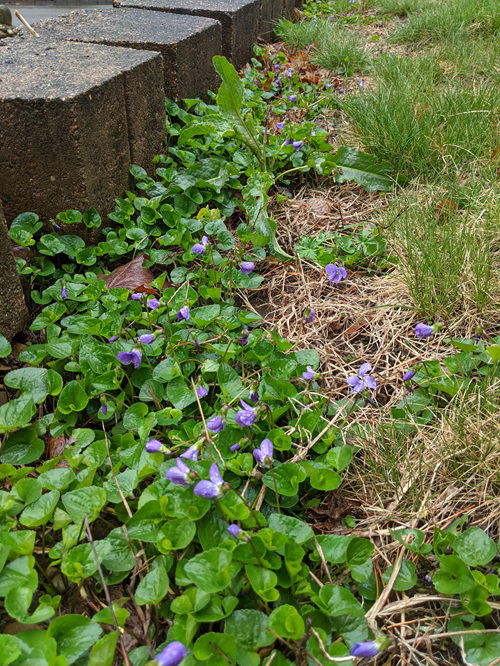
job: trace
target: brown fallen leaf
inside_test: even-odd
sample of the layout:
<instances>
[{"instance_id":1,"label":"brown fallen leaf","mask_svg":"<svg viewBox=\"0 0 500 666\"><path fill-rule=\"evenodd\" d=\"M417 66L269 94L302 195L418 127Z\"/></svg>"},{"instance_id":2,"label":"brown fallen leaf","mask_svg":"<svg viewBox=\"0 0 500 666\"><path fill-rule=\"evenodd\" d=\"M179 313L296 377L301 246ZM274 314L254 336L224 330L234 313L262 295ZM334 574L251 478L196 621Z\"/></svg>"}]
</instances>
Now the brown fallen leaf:
<instances>
[{"instance_id":1,"label":"brown fallen leaf","mask_svg":"<svg viewBox=\"0 0 500 666\"><path fill-rule=\"evenodd\" d=\"M143 266L144 260L150 258L143 253L127 263L114 269L111 273L98 275L100 279L104 279L108 288L124 288L139 292L153 294L158 292L148 284L155 278L151 271Z\"/></svg>"},{"instance_id":2,"label":"brown fallen leaf","mask_svg":"<svg viewBox=\"0 0 500 666\"><path fill-rule=\"evenodd\" d=\"M48 458L51 459L58 457L63 454L66 447L76 441L74 438L68 438L63 435L55 437L48 439L46 449Z\"/></svg>"}]
</instances>

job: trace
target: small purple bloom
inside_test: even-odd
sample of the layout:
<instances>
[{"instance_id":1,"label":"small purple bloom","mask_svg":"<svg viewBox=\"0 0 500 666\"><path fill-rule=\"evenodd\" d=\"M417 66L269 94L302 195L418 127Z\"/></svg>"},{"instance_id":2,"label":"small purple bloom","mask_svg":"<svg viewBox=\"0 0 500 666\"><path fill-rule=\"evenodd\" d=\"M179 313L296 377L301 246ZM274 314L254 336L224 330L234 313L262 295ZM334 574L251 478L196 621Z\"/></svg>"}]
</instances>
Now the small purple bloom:
<instances>
[{"instance_id":1,"label":"small purple bloom","mask_svg":"<svg viewBox=\"0 0 500 666\"><path fill-rule=\"evenodd\" d=\"M315 377L316 373L313 368L309 365L308 364L306 371L302 372L302 377L306 380L313 380Z\"/></svg>"},{"instance_id":2,"label":"small purple bloom","mask_svg":"<svg viewBox=\"0 0 500 666\"><path fill-rule=\"evenodd\" d=\"M197 445L192 445L181 454L180 457L183 458L195 461L199 460L198 459L198 454L199 454Z\"/></svg>"},{"instance_id":3,"label":"small purple bloom","mask_svg":"<svg viewBox=\"0 0 500 666\"><path fill-rule=\"evenodd\" d=\"M242 347L247 345L249 341L249 336L250 332L247 330L245 330L240 338L238 342L241 347L242 345Z\"/></svg>"},{"instance_id":4,"label":"small purple bloom","mask_svg":"<svg viewBox=\"0 0 500 666\"><path fill-rule=\"evenodd\" d=\"M350 656L357 657L369 657L376 656L379 651L375 641L366 641L362 642L358 642L353 645L350 651Z\"/></svg>"},{"instance_id":5,"label":"small purple bloom","mask_svg":"<svg viewBox=\"0 0 500 666\"><path fill-rule=\"evenodd\" d=\"M228 449L232 452L234 452L240 449L241 447L242 446L238 443L234 444Z\"/></svg>"},{"instance_id":6,"label":"small purple bloom","mask_svg":"<svg viewBox=\"0 0 500 666\"><path fill-rule=\"evenodd\" d=\"M157 299L155 298L151 298L147 303L147 305L150 309L155 310L160 306L160 301Z\"/></svg>"},{"instance_id":7,"label":"small purple bloom","mask_svg":"<svg viewBox=\"0 0 500 666\"><path fill-rule=\"evenodd\" d=\"M360 366L357 375L352 375L347 378L347 382L351 389L350 394L356 394L364 390L375 389L377 385L376 381L372 377L368 376L372 369L371 365L369 363L365 363Z\"/></svg>"},{"instance_id":8,"label":"small purple bloom","mask_svg":"<svg viewBox=\"0 0 500 666\"><path fill-rule=\"evenodd\" d=\"M61 297L64 299L68 298L67 297L67 290L65 286L63 286L61 290Z\"/></svg>"},{"instance_id":9,"label":"small purple bloom","mask_svg":"<svg viewBox=\"0 0 500 666\"><path fill-rule=\"evenodd\" d=\"M297 97L295 94L291 94L293 95L289 95L288 98L292 103L296 101Z\"/></svg>"},{"instance_id":10,"label":"small purple bloom","mask_svg":"<svg viewBox=\"0 0 500 666\"><path fill-rule=\"evenodd\" d=\"M188 652L186 647L180 641L172 641L155 657L155 660L159 666L178 666L187 655Z\"/></svg>"},{"instance_id":11,"label":"small purple bloom","mask_svg":"<svg viewBox=\"0 0 500 666\"><path fill-rule=\"evenodd\" d=\"M241 529L237 524L230 524L227 529L227 530L233 537L237 537Z\"/></svg>"},{"instance_id":12,"label":"small purple bloom","mask_svg":"<svg viewBox=\"0 0 500 666\"><path fill-rule=\"evenodd\" d=\"M303 144L303 142L301 141L294 141L293 140L292 145L296 151L300 150Z\"/></svg>"},{"instance_id":13,"label":"small purple bloom","mask_svg":"<svg viewBox=\"0 0 500 666\"><path fill-rule=\"evenodd\" d=\"M402 377L403 381L407 381L411 380L414 376L415 375L415 371L413 369L409 369Z\"/></svg>"},{"instance_id":14,"label":"small purple bloom","mask_svg":"<svg viewBox=\"0 0 500 666\"><path fill-rule=\"evenodd\" d=\"M306 312L304 316L304 321L307 323L312 323L315 319L316 312L313 308L309 308Z\"/></svg>"},{"instance_id":15,"label":"small purple bloom","mask_svg":"<svg viewBox=\"0 0 500 666\"><path fill-rule=\"evenodd\" d=\"M343 88L339 88L339 91L338 91L340 94L344 94L345 90Z\"/></svg>"},{"instance_id":16,"label":"small purple bloom","mask_svg":"<svg viewBox=\"0 0 500 666\"><path fill-rule=\"evenodd\" d=\"M108 338L108 342L111 343L117 340L119 336L115 335Z\"/></svg>"},{"instance_id":17,"label":"small purple bloom","mask_svg":"<svg viewBox=\"0 0 500 666\"><path fill-rule=\"evenodd\" d=\"M241 263L240 268L241 272L246 275L252 273L255 268L255 266L254 262L246 261L245 261Z\"/></svg>"},{"instance_id":18,"label":"small purple bloom","mask_svg":"<svg viewBox=\"0 0 500 666\"><path fill-rule=\"evenodd\" d=\"M280 65L278 64L274 64L274 69L277 71L281 70L280 69Z\"/></svg>"},{"instance_id":19,"label":"small purple bloom","mask_svg":"<svg viewBox=\"0 0 500 666\"><path fill-rule=\"evenodd\" d=\"M209 473L210 481L206 480L203 480L197 483L193 490L194 494L209 499L215 499L221 497L223 493L223 488L224 482L216 464L213 463L210 468Z\"/></svg>"},{"instance_id":20,"label":"small purple bloom","mask_svg":"<svg viewBox=\"0 0 500 666\"><path fill-rule=\"evenodd\" d=\"M212 432L216 434L220 432L224 429L226 425L221 416L217 415L207 421L207 428Z\"/></svg>"},{"instance_id":21,"label":"small purple bloom","mask_svg":"<svg viewBox=\"0 0 500 666\"><path fill-rule=\"evenodd\" d=\"M200 255L204 253L206 249L205 245L203 245L200 243L195 243L192 247L191 249L194 254L196 254Z\"/></svg>"},{"instance_id":22,"label":"small purple bloom","mask_svg":"<svg viewBox=\"0 0 500 666\"><path fill-rule=\"evenodd\" d=\"M253 455L257 463L261 466L270 466L273 456L273 445L271 441L267 438L261 441L260 447L253 450Z\"/></svg>"},{"instance_id":23,"label":"small purple bloom","mask_svg":"<svg viewBox=\"0 0 500 666\"><path fill-rule=\"evenodd\" d=\"M286 139L284 142L284 145L292 145L293 143L294 142L290 139Z\"/></svg>"},{"instance_id":24,"label":"small purple bloom","mask_svg":"<svg viewBox=\"0 0 500 666\"><path fill-rule=\"evenodd\" d=\"M248 397L249 400L253 402L258 402L259 400L259 395L257 391L253 391L255 392L250 393Z\"/></svg>"},{"instance_id":25,"label":"small purple bloom","mask_svg":"<svg viewBox=\"0 0 500 666\"><path fill-rule=\"evenodd\" d=\"M188 306L184 306L178 311L176 316L179 321L185 320L186 321L190 319L190 312Z\"/></svg>"},{"instance_id":26,"label":"small purple bloom","mask_svg":"<svg viewBox=\"0 0 500 666\"><path fill-rule=\"evenodd\" d=\"M365 85L364 81L365 80L359 79L359 85L361 89L363 89Z\"/></svg>"},{"instance_id":27,"label":"small purple bloom","mask_svg":"<svg viewBox=\"0 0 500 666\"><path fill-rule=\"evenodd\" d=\"M131 294L131 299L135 301L140 301L142 297L142 293L137 292Z\"/></svg>"},{"instance_id":28,"label":"small purple bloom","mask_svg":"<svg viewBox=\"0 0 500 666\"><path fill-rule=\"evenodd\" d=\"M106 415L108 411L108 407L104 402L101 406L101 413L102 415Z\"/></svg>"},{"instance_id":29,"label":"small purple bloom","mask_svg":"<svg viewBox=\"0 0 500 666\"><path fill-rule=\"evenodd\" d=\"M281 130L282 129L284 128L285 124L285 122L283 121L279 121L281 122L276 123L276 128Z\"/></svg>"},{"instance_id":30,"label":"small purple bloom","mask_svg":"<svg viewBox=\"0 0 500 666\"><path fill-rule=\"evenodd\" d=\"M239 425L243 427L249 427L253 425L256 419L256 414L254 408L249 405L242 400L239 401L243 407L243 409L237 412L235 416L235 422Z\"/></svg>"},{"instance_id":31,"label":"small purple bloom","mask_svg":"<svg viewBox=\"0 0 500 666\"><path fill-rule=\"evenodd\" d=\"M163 444L158 440L154 438L150 438L146 443L145 448L148 453L153 453L160 452L163 448Z\"/></svg>"},{"instance_id":32,"label":"small purple bloom","mask_svg":"<svg viewBox=\"0 0 500 666\"><path fill-rule=\"evenodd\" d=\"M148 334L144 334L139 337L139 342L143 344L149 344L154 341L155 337L154 334L150 333Z\"/></svg>"},{"instance_id":33,"label":"small purple bloom","mask_svg":"<svg viewBox=\"0 0 500 666\"><path fill-rule=\"evenodd\" d=\"M328 264L324 267L327 274L329 282L337 284L347 277L347 273L345 267L338 266L334 264Z\"/></svg>"},{"instance_id":34,"label":"small purple bloom","mask_svg":"<svg viewBox=\"0 0 500 666\"><path fill-rule=\"evenodd\" d=\"M331 83L326 83L325 85L325 89L328 89L332 87L334 85Z\"/></svg>"},{"instance_id":35,"label":"small purple bloom","mask_svg":"<svg viewBox=\"0 0 500 666\"><path fill-rule=\"evenodd\" d=\"M132 364L136 370L140 365L142 360L142 355L141 351L135 349L130 352L118 352L117 355L118 360L124 365Z\"/></svg>"},{"instance_id":36,"label":"small purple bloom","mask_svg":"<svg viewBox=\"0 0 500 666\"><path fill-rule=\"evenodd\" d=\"M179 458L177 458L176 465L167 470L166 474L166 478L173 483L181 485L187 487L190 485L190 477L191 471L189 467Z\"/></svg>"},{"instance_id":37,"label":"small purple bloom","mask_svg":"<svg viewBox=\"0 0 500 666\"><path fill-rule=\"evenodd\" d=\"M432 580L431 576L427 575L424 576L424 581L427 585L431 585L432 584Z\"/></svg>"},{"instance_id":38,"label":"small purple bloom","mask_svg":"<svg viewBox=\"0 0 500 666\"><path fill-rule=\"evenodd\" d=\"M196 388L196 393L199 399L204 398L208 395L209 390L207 386L201 385Z\"/></svg>"},{"instance_id":39,"label":"small purple bloom","mask_svg":"<svg viewBox=\"0 0 500 666\"><path fill-rule=\"evenodd\" d=\"M428 337L433 334L434 331L432 326L430 326L424 323L419 323L415 326L414 330L415 334L417 337L422 339Z\"/></svg>"}]
</instances>

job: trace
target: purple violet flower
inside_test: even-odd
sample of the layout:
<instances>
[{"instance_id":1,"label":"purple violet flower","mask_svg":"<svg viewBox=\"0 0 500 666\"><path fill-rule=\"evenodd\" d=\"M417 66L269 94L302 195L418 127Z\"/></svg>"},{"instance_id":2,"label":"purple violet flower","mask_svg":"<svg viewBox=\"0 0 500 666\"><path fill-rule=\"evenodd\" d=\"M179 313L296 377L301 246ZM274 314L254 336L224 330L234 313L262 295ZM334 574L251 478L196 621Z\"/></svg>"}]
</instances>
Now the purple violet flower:
<instances>
[{"instance_id":1,"label":"purple violet flower","mask_svg":"<svg viewBox=\"0 0 500 666\"><path fill-rule=\"evenodd\" d=\"M150 309L155 310L160 306L160 301L157 299L155 298L151 298L147 303L147 305Z\"/></svg>"},{"instance_id":2,"label":"purple violet flower","mask_svg":"<svg viewBox=\"0 0 500 666\"><path fill-rule=\"evenodd\" d=\"M278 64L274 64L274 69L277 71L281 70L280 69L280 65Z\"/></svg>"},{"instance_id":3,"label":"purple violet flower","mask_svg":"<svg viewBox=\"0 0 500 666\"><path fill-rule=\"evenodd\" d=\"M230 446L229 450L232 452L238 451L241 447L242 446L238 443L236 443L231 446Z\"/></svg>"},{"instance_id":4,"label":"purple violet flower","mask_svg":"<svg viewBox=\"0 0 500 666\"><path fill-rule=\"evenodd\" d=\"M312 308L308 308L305 313L304 316L304 321L307 323L312 323L315 319L316 311Z\"/></svg>"},{"instance_id":5,"label":"purple violet flower","mask_svg":"<svg viewBox=\"0 0 500 666\"><path fill-rule=\"evenodd\" d=\"M217 415L207 421L207 428L212 432L216 434L220 432L224 429L226 425L221 416Z\"/></svg>"},{"instance_id":6,"label":"purple violet flower","mask_svg":"<svg viewBox=\"0 0 500 666\"><path fill-rule=\"evenodd\" d=\"M403 381L407 381L411 380L414 376L415 375L415 371L412 369L411 369L404 373L402 377Z\"/></svg>"},{"instance_id":7,"label":"purple violet flower","mask_svg":"<svg viewBox=\"0 0 500 666\"><path fill-rule=\"evenodd\" d=\"M299 140L298 141L294 141L293 140L292 145L296 151L300 150L303 145L303 142Z\"/></svg>"},{"instance_id":8,"label":"purple violet flower","mask_svg":"<svg viewBox=\"0 0 500 666\"><path fill-rule=\"evenodd\" d=\"M61 297L64 299L68 298L67 297L67 290L65 286L63 286L61 290Z\"/></svg>"},{"instance_id":9,"label":"purple violet flower","mask_svg":"<svg viewBox=\"0 0 500 666\"><path fill-rule=\"evenodd\" d=\"M190 312L188 306L184 306L177 312L176 316L178 321L186 320L184 321L186 321L190 319Z\"/></svg>"},{"instance_id":10,"label":"purple violet flower","mask_svg":"<svg viewBox=\"0 0 500 666\"><path fill-rule=\"evenodd\" d=\"M258 402L259 400L259 395L257 391L253 391L253 392L249 394L248 399L253 402Z\"/></svg>"},{"instance_id":11,"label":"purple violet flower","mask_svg":"<svg viewBox=\"0 0 500 666\"><path fill-rule=\"evenodd\" d=\"M131 294L131 299L135 301L140 301L142 297L142 293L138 292Z\"/></svg>"},{"instance_id":12,"label":"purple violet flower","mask_svg":"<svg viewBox=\"0 0 500 666\"><path fill-rule=\"evenodd\" d=\"M168 644L154 659L159 666L178 666L187 655L188 652L186 647L180 641L173 641Z\"/></svg>"},{"instance_id":13,"label":"purple violet flower","mask_svg":"<svg viewBox=\"0 0 500 666\"><path fill-rule=\"evenodd\" d=\"M350 651L350 656L357 657L370 657L378 655L379 650L375 641L366 641L362 642L358 642L353 645Z\"/></svg>"},{"instance_id":14,"label":"purple violet flower","mask_svg":"<svg viewBox=\"0 0 500 666\"><path fill-rule=\"evenodd\" d=\"M341 94L344 94L345 90L343 88L339 88L338 92Z\"/></svg>"},{"instance_id":15,"label":"purple violet flower","mask_svg":"<svg viewBox=\"0 0 500 666\"><path fill-rule=\"evenodd\" d=\"M201 399L206 397L207 396L209 391L207 386L201 385L196 388L196 392L197 396Z\"/></svg>"},{"instance_id":16,"label":"purple violet flower","mask_svg":"<svg viewBox=\"0 0 500 666\"><path fill-rule=\"evenodd\" d=\"M173 483L188 487L191 481L191 470L180 458L176 458L176 465L167 470L166 474L166 478Z\"/></svg>"},{"instance_id":17,"label":"purple violet flower","mask_svg":"<svg viewBox=\"0 0 500 666\"><path fill-rule=\"evenodd\" d=\"M192 445L181 454L180 457L183 458L195 461L197 461L199 453L197 445Z\"/></svg>"},{"instance_id":18,"label":"purple violet flower","mask_svg":"<svg viewBox=\"0 0 500 666\"><path fill-rule=\"evenodd\" d=\"M306 371L302 372L302 377L306 380L313 380L315 377L316 373L314 369L309 365L308 364Z\"/></svg>"},{"instance_id":19,"label":"purple violet flower","mask_svg":"<svg viewBox=\"0 0 500 666\"><path fill-rule=\"evenodd\" d=\"M153 342L155 338L155 335L151 333L147 333L149 334L144 334L139 337L138 339L140 343L145 344L149 344Z\"/></svg>"},{"instance_id":20,"label":"purple violet flower","mask_svg":"<svg viewBox=\"0 0 500 666\"><path fill-rule=\"evenodd\" d=\"M108 411L108 407L106 403L102 403L104 404L101 404L101 413L102 415L106 415Z\"/></svg>"},{"instance_id":21,"label":"purple violet flower","mask_svg":"<svg viewBox=\"0 0 500 666\"><path fill-rule=\"evenodd\" d=\"M140 365L142 360L142 354L140 350L135 349L129 352L118 352L117 355L118 360L124 365L132 364L136 370Z\"/></svg>"},{"instance_id":22,"label":"purple violet flower","mask_svg":"<svg viewBox=\"0 0 500 666\"><path fill-rule=\"evenodd\" d=\"M217 465L213 463L210 468L209 473L210 481L206 480L203 480L197 483L193 490L194 494L209 499L215 499L221 497L223 493L223 489L224 481L218 469Z\"/></svg>"},{"instance_id":23,"label":"purple violet flower","mask_svg":"<svg viewBox=\"0 0 500 666\"><path fill-rule=\"evenodd\" d=\"M334 85L331 83L326 83L325 85L325 89L328 89L332 87Z\"/></svg>"},{"instance_id":24,"label":"purple violet flower","mask_svg":"<svg viewBox=\"0 0 500 666\"><path fill-rule=\"evenodd\" d=\"M249 405L242 400L239 401L243 407L243 409L237 412L235 416L235 422L239 425L243 427L249 427L253 425L256 419L256 414L254 408Z\"/></svg>"},{"instance_id":25,"label":"purple violet flower","mask_svg":"<svg viewBox=\"0 0 500 666\"><path fill-rule=\"evenodd\" d=\"M329 282L337 284L347 277L347 273L344 267L333 264L328 264L324 267L327 274Z\"/></svg>"},{"instance_id":26,"label":"purple violet flower","mask_svg":"<svg viewBox=\"0 0 500 666\"><path fill-rule=\"evenodd\" d=\"M148 453L153 453L160 452L163 448L163 444L158 440L154 438L150 438L146 443L145 448Z\"/></svg>"},{"instance_id":27,"label":"purple violet flower","mask_svg":"<svg viewBox=\"0 0 500 666\"><path fill-rule=\"evenodd\" d=\"M252 273L255 268L255 262L245 261L240 264L240 269L243 274L247 275L251 273Z\"/></svg>"},{"instance_id":28,"label":"purple violet flower","mask_svg":"<svg viewBox=\"0 0 500 666\"><path fill-rule=\"evenodd\" d=\"M352 375L347 378L347 382L351 389L350 394L356 394L364 390L372 390L377 387L377 383L369 374L373 367L368 363L363 363L360 367L357 375Z\"/></svg>"},{"instance_id":29,"label":"purple violet flower","mask_svg":"<svg viewBox=\"0 0 500 666\"><path fill-rule=\"evenodd\" d=\"M227 529L227 530L230 534L232 536L237 538L238 535L241 530L241 528L236 524L230 524Z\"/></svg>"},{"instance_id":30,"label":"purple violet flower","mask_svg":"<svg viewBox=\"0 0 500 666\"><path fill-rule=\"evenodd\" d=\"M247 345L249 341L249 337L250 331L246 330L244 332L243 330L242 336L239 338L238 343L242 347Z\"/></svg>"},{"instance_id":31,"label":"purple violet flower","mask_svg":"<svg viewBox=\"0 0 500 666\"><path fill-rule=\"evenodd\" d=\"M118 336L116 335L109 337L107 341L110 343L111 343L117 340L118 338Z\"/></svg>"},{"instance_id":32,"label":"purple violet flower","mask_svg":"<svg viewBox=\"0 0 500 666\"><path fill-rule=\"evenodd\" d=\"M195 243L191 248L193 253L198 254L202 254L206 251L206 247L209 243L209 240L207 236L203 236L200 243Z\"/></svg>"},{"instance_id":33,"label":"purple violet flower","mask_svg":"<svg viewBox=\"0 0 500 666\"><path fill-rule=\"evenodd\" d=\"M273 445L271 441L266 437L261 443L259 448L253 450L253 455L258 465L263 466L270 466L272 461L273 455Z\"/></svg>"},{"instance_id":34,"label":"purple violet flower","mask_svg":"<svg viewBox=\"0 0 500 666\"><path fill-rule=\"evenodd\" d=\"M291 94L293 95L289 95L288 98L292 103L296 101L297 97L295 94Z\"/></svg>"},{"instance_id":35,"label":"purple violet flower","mask_svg":"<svg viewBox=\"0 0 500 666\"><path fill-rule=\"evenodd\" d=\"M428 337L433 334L434 331L433 326L430 326L424 323L419 323L415 326L414 330L415 334L418 338L423 339Z\"/></svg>"},{"instance_id":36,"label":"purple violet flower","mask_svg":"<svg viewBox=\"0 0 500 666\"><path fill-rule=\"evenodd\" d=\"M285 124L284 120L276 123L276 128L280 130L284 128Z\"/></svg>"}]
</instances>

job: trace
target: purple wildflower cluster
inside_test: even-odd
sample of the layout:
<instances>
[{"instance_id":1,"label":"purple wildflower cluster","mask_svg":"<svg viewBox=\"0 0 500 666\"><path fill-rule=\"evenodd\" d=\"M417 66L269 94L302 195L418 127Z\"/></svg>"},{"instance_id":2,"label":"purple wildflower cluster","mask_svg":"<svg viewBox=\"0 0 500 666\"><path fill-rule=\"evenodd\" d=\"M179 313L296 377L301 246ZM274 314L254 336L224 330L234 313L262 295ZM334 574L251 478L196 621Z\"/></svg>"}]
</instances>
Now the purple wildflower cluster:
<instances>
[{"instance_id":1,"label":"purple wildflower cluster","mask_svg":"<svg viewBox=\"0 0 500 666\"><path fill-rule=\"evenodd\" d=\"M325 270L329 281L331 283L337 284L346 278L347 272L344 267L335 265L330 263L325 266Z\"/></svg>"},{"instance_id":2,"label":"purple wildflower cluster","mask_svg":"<svg viewBox=\"0 0 500 666\"><path fill-rule=\"evenodd\" d=\"M194 254L196 254L200 255L205 253L207 245L209 244L209 240L207 236L203 236L200 243L195 243L192 247L191 249Z\"/></svg>"}]
</instances>

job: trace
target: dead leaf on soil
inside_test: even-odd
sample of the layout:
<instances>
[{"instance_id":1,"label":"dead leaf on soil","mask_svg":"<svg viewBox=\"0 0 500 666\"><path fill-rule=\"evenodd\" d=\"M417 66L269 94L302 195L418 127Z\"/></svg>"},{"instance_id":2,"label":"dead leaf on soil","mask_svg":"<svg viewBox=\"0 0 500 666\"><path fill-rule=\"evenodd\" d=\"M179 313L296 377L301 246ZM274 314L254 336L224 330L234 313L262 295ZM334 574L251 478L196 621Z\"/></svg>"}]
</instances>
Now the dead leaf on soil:
<instances>
[{"instance_id":1,"label":"dead leaf on soil","mask_svg":"<svg viewBox=\"0 0 500 666\"><path fill-rule=\"evenodd\" d=\"M47 445L46 449L48 458L51 459L61 456L64 453L65 447L77 441L73 438L68 438L63 435L57 437L51 438L47 441Z\"/></svg>"},{"instance_id":2,"label":"dead leaf on soil","mask_svg":"<svg viewBox=\"0 0 500 666\"><path fill-rule=\"evenodd\" d=\"M151 271L143 266L144 260L150 258L146 255L142 254L125 264L117 268L108 274L101 274L98 278L104 279L108 288L124 288L139 292L153 294L158 292L148 284L155 278Z\"/></svg>"}]
</instances>

